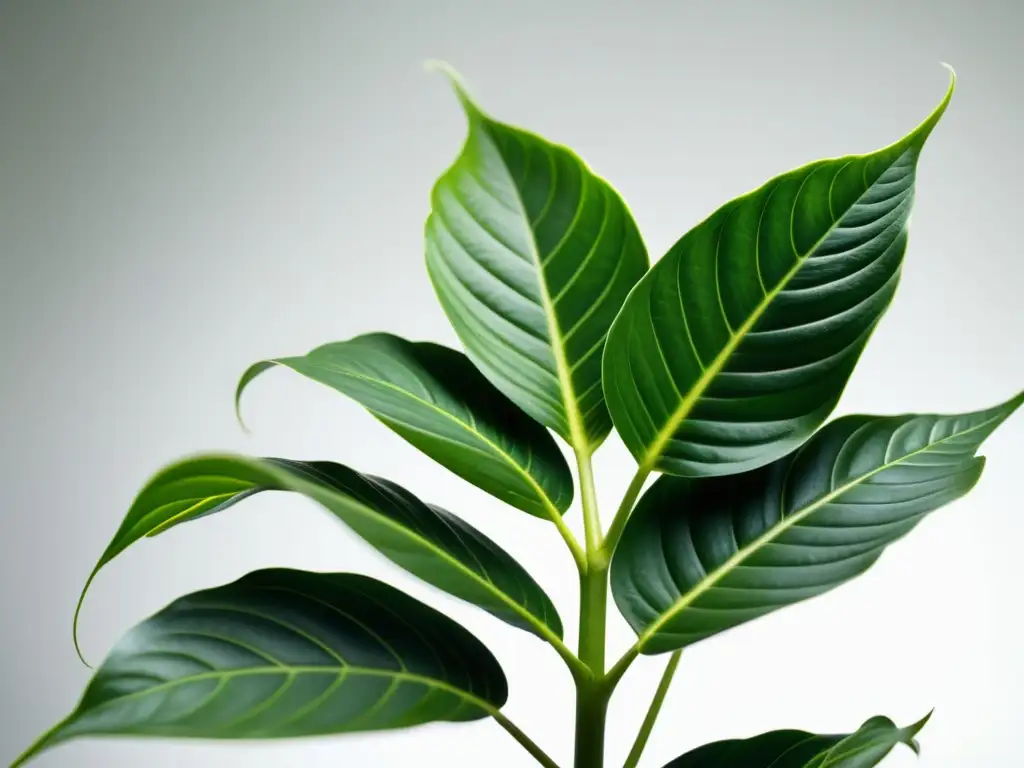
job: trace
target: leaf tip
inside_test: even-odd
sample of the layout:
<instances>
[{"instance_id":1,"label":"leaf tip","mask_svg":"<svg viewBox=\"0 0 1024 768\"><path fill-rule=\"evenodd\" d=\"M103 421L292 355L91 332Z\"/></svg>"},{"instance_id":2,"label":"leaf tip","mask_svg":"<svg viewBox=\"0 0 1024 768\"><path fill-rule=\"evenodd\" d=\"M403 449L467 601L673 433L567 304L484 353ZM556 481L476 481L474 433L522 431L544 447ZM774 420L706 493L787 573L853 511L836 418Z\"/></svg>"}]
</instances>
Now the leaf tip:
<instances>
[{"instance_id":1,"label":"leaf tip","mask_svg":"<svg viewBox=\"0 0 1024 768\"><path fill-rule=\"evenodd\" d=\"M942 61L942 65L949 73L949 82L945 95L929 116L908 136L909 143L919 150L924 144L946 111L956 90L957 78L955 70L948 64Z\"/></svg>"},{"instance_id":2,"label":"leaf tip","mask_svg":"<svg viewBox=\"0 0 1024 768\"><path fill-rule=\"evenodd\" d=\"M248 435L252 433L245 422L242 415L241 406L242 395L249 384L262 373L279 363L275 360L265 360L252 364L242 375L235 390L234 405L236 419L243 432Z\"/></svg>"},{"instance_id":3,"label":"leaf tip","mask_svg":"<svg viewBox=\"0 0 1024 768\"><path fill-rule=\"evenodd\" d=\"M431 59L423 63L427 72L438 73L447 79L467 114L472 115L483 114L470 95L468 87L464 79L456 69L446 61Z\"/></svg>"},{"instance_id":4,"label":"leaf tip","mask_svg":"<svg viewBox=\"0 0 1024 768\"><path fill-rule=\"evenodd\" d=\"M79 659L86 668L93 669L85 657L81 647L78 629L79 625L79 620L86 596L90 587L103 563L101 562L94 569L87 579L78 599L73 617L72 634L73 643L75 651Z\"/></svg>"},{"instance_id":5,"label":"leaf tip","mask_svg":"<svg viewBox=\"0 0 1024 768\"><path fill-rule=\"evenodd\" d=\"M916 755L920 756L920 745L915 738L929 721L934 713L934 707L921 719L915 723L901 730L901 734L905 743Z\"/></svg>"}]
</instances>

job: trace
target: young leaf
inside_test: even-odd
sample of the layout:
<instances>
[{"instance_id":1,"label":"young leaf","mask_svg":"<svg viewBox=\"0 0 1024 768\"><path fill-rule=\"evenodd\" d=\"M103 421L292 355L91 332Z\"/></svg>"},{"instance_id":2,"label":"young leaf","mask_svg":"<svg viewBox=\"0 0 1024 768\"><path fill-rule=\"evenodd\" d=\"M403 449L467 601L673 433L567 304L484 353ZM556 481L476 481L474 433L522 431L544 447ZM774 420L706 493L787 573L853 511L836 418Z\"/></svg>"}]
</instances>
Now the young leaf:
<instances>
[{"instance_id":1,"label":"young leaf","mask_svg":"<svg viewBox=\"0 0 1024 768\"><path fill-rule=\"evenodd\" d=\"M325 507L381 553L406 570L442 590L481 607L511 625L530 631L560 647L563 628L555 607L543 590L509 554L473 527L439 507L429 506L391 481L361 474L345 466L329 462L304 462L225 455L193 457L160 471L141 491L86 584L82 597L98 571L133 543L146 536L154 536L178 524L218 512L257 492L274 490L301 493Z\"/></svg>"},{"instance_id":2,"label":"young leaf","mask_svg":"<svg viewBox=\"0 0 1024 768\"><path fill-rule=\"evenodd\" d=\"M750 739L722 741L705 745L670 762L664 768L799 768L867 768L878 765L897 745L904 744L918 754L919 748L915 738L931 715L906 728L898 728L889 718L877 716L864 723L858 731L848 735L817 735L795 730L769 732Z\"/></svg>"},{"instance_id":3,"label":"young leaf","mask_svg":"<svg viewBox=\"0 0 1024 768\"><path fill-rule=\"evenodd\" d=\"M939 106L918 128L894 145L870 154L820 161L779 176L758 189L723 206L674 245L632 292L611 330L604 355L604 388L611 416L626 445L643 468L686 476L725 475L756 468L789 452L806 439L831 413L867 340L893 297L904 256L917 161L924 143L945 110L953 91L953 83Z\"/></svg>"},{"instance_id":4,"label":"young leaf","mask_svg":"<svg viewBox=\"0 0 1024 768\"><path fill-rule=\"evenodd\" d=\"M462 627L430 607L377 580L349 573L328 574L276 569L251 573L235 583L182 597L128 633L99 668L76 710L20 757L15 766L60 743L83 736L120 735L216 739L282 738L398 728L439 721L469 721L487 717L505 704L508 686L501 667L485 646Z\"/></svg>"},{"instance_id":5,"label":"young leaf","mask_svg":"<svg viewBox=\"0 0 1024 768\"><path fill-rule=\"evenodd\" d=\"M645 493L627 526L611 567L612 587L617 606L640 637L635 649L650 654L677 649L796 602L821 594L866 571L888 545L909 532L926 514L964 495L978 481L985 460L975 455L983 440L1024 401L1024 393L997 407L963 415L848 416L830 423L796 452L765 467L737 476L695 479L663 476Z\"/></svg>"},{"instance_id":6,"label":"young leaf","mask_svg":"<svg viewBox=\"0 0 1024 768\"><path fill-rule=\"evenodd\" d=\"M491 119L480 110L453 76L455 88L469 120L469 133L461 155L437 183L432 194L432 210L426 225L426 257L429 274L443 307L473 361L494 384L525 411L577 447L597 447L612 429L601 386L601 357L606 335L629 290L648 269L647 254L633 219L619 195L568 149Z\"/></svg>"},{"instance_id":7,"label":"young leaf","mask_svg":"<svg viewBox=\"0 0 1024 768\"><path fill-rule=\"evenodd\" d=\"M470 482L515 507L542 518L557 519L569 508L573 497L573 480L568 464L551 435L498 391L462 353L429 342L410 342L390 334L376 333L319 347L305 356L281 358L254 364L243 376L237 390L236 403L251 380L274 365L282 365L355 399L390 428L435 460Z\"/></svg>"}]
</instances>

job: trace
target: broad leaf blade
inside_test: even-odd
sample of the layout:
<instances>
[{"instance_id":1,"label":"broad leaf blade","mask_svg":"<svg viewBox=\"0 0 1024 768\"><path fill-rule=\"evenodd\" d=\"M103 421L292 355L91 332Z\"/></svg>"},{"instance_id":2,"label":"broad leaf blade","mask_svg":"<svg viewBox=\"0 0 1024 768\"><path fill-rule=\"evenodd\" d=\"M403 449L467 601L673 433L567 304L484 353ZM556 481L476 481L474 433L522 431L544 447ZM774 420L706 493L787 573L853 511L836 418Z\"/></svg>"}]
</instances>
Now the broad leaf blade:
<instances>
[{"instance_id":1,"label":"broad leaf blade","mask_svg":"<svg viewBox=\"0 0 1024 768\"><path fill-rule=\"evenodd\" d=\"M888 718L879 716L866 721L857 732L846 735L818 735L796 730L775 731L745 740L729 740L705 745L670 762L664 768L813 768L867 768L878 765L896 746L903 744L918 752L919 748L914 738L926 724L928 717L906 728L899 728Z\"/></svg>"},{"instance_id":2,"label":"broad leaf blade","mask_svg":"<svg viewBox=\"0 0 1024 768\"><path fill-rule=\"evenodd\" d=\"M180 523L218 512L257 492L272 490L297 492L315 500L397 565L440 589L483 608L504 621L546 639L562 639L562 625L554 605L541 588L510 555L476 529L439 507L426 505L409 492L384 479L363 475L342 465L329 462L301 462L279 459L257 459L226 454L189 458L158 473L140 493L90 578L129 546L145 536L156 535Z\"/></svg>"},{"instance_id":3,"label":"broad leaf blade","mask_svg":"<svg viewBox=\"0 0 1024 768\"><path fill-rule=\"evenodd\" d=\"M830 423L796 452L763 468L735 476L697 479L662 476L643 496L625 531L611 568L612 589L618 607L639 636L638 649L645 653L658 653L681 648L785 606L824 593L867 570L887 546L910 531L927 513L966 494L979 478L985 460L975 455L983 440L1023 402L1024 393L996 408L957 416L848 416Z\"/></svg>"},{"instance_id":4,"label":"broad leaf blade","mask_svg":"<svg viewBox=\"0 0 1024 768\"><path fill-rule=\"evenodd\" d=\"M597 447L612 429L601 386L601 357L607 332L631 288L648 269L647 254L633 219L619 195L568 149L491 119L480 110L456 81L455 85L469 121L469 133L461 155L437 183L432 194L432 211L426 225L426 257L429 274L443 307L473 361L496 386L534 418L577 447Z\"/></svg>"},{"instance_id":5,"label":"broad leaf blade","mask_svg":"<svg viewBox=\"0 0 1024 768\"><path fill-rule=\"evenodd\" d=\"M238 387L238 399L250 381L273 365L282 365L355 399L399 435L455 473L502 500L530 514L549 519L566 512L573 499L573 480L568 466L553 437L496 389L462 353L429 342L410 342L390 334L376 333L319 347L305 356L282 358L255 364L245 373Z\"/></svg>"},{"instance_id":6,"label":"broad leaf blade","mask_svg":"<svg viewBox=\"0 0 1024 768\"><path fill-rule=\"evenodd\" d=\"M183 597L128 633L98 670L76 711L17 761L17 766L41 751L80 736L115 735L218 739L282 738L398 728L439 721L466 721L484 718L505 704L508 684L497 660L478 640L454 621L386 584L354 573L326 574L284 570L254 572L235 583Z\"/></svg>"},{"instance_id":7,"label":"broad leaf blade","mask_svg":"<svg viewBox=\"0 0 1024 768\"><path fill-rule=\"evenodd\" d=\"M917 160L923 145L943 113L953 92L952 84L943 102L923 124L901 141L875 153L817 162L777 177L760 188L725 205L678 241L632 292L609 335L604 356L604 388L611 416L626 445L642 467L685 476L722 475L756 468L789 452L806 439L832 412L867 340L894 296L905 251Z\"/></svg>"}]
</instances>

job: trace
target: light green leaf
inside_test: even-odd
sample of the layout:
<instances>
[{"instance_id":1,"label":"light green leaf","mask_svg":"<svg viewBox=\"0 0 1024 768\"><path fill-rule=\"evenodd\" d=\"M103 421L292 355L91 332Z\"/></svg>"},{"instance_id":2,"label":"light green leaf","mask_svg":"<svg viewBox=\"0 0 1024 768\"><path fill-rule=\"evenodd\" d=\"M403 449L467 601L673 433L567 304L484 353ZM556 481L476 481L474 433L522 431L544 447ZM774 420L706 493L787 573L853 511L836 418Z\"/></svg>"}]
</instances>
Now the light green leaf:
<instances>
[{"instance_id":1,"label":"light green leaf","mask_svg":"<svg viewBox=\"0 0 1024 768\"><path fill-rule=\"evenodd\" d=\"M906 728L899 728L889 718L877 716L864 723L858 731L848 735L817 735L795 730L773 731L750 739L722 741L705 745L670 762L664 768L802 768L868 768L878 765L897 745L904 744L918 754L919 748L915 738L931 715Z\"/></svg>"},{"instance_id":2,"label":"light green leaf","mask_svg":"<svg viewBox=\"0 0 1024 768\"><path fill-rule=\"evenodd\" d=\"M82 599L97 572L134 542L163 532L176 525L227 509L241 500L261 491L289 491L302 494L319 503L394 563L436 587L483 608L509 624L530 631L561 648L562 624L552 601L522 567L499 546L459 518L438 507L426 505L409 492L387 480L361 474L342 465L329 462L301 462L279 459L259 459L228 455L210 455L186 459L159 472L139 494L83 590Z\"/></svg>"},{"instance_id":3,"label":"light green leaf","mask_svg":"<svg viewBox=\"0 0 1024 768\"><path fill-rule=\"evenodd\" d=\"M913 529L926 514L966 494L980 477L985 460L975 455L984 439L1024 402L1024 393L995 408L961 415L848 416L830 423L796 452L765 467L741 475L697 479L663 476L644 494L627 526L610 570L616 604L639 636L637 650L650 654L677 649L799 601L821 594L868 570L887 546Z\"/></svg>"},{"instance_id":4,"label":"light green leaf","mask_svg":"<svg viewBox=\"0 0 1024 768\"><path fill-rule=\"evenodd\" d=\"M110 735L216 739L270 739L401 728L432 722L477 720L495 713L507 700L507 682L498 661L477 639L451 619L382 582L350 573L328 574L276 569L253 573L232 584L182 597L128 633L99 668L74 713L45 735L14 763L17 767L44 750L78 737Z\"/></svg>"},{"instance_id":5,"label":"light green leaf","mask_svg":"<svg viewBox=\"0 0 1024 768\"><path fill-rule=\"evenodd\" d=\"M436 184L432 194L432 210L426 225L426 257L429 274L443 307L474 363L497 387L535 419L553 430L577 448L595 449L612 429L601 386L601 357L607 333L629 290L649 268L646 251L631 215L619 195L568 149L494 120L477 107L453 75L454 84L469 121L469 135L458 159Z\"/></svg>"},{"instance_id":6,"label":"light green leaf","mask_svg":"<svg viewBox=\"0 0 1024 768\"><path fill-rule=\"evenodd\" d=\"M611 330L604 355L604 391L616 429L642 468L686 476L732 474L761 466L795 449L830 415L868 339L894 295L905 251L917 164L922 147L945 110L953 92L953 84L933 114L903 140L872 154L819 161L782 175L719 209L675 244L633 291Z\"/></svg>"},{"instance_id":7,"label":"light green leaf","mask_svg":"<svg viewBox=\"0 0 1024 768\"><path fill-rule=\"evenodd\" d=\"M573 497L573 480L568 464L551 435L497 390L462 353L428 342L410 342L390 334L376 333L318 347L305 356L280 358L255 364L242 377L235 401L254 378L275 364L284 366L355 399L389 427L426 454L470 482L515 507L542 518L556 519L569 508Z\"/></svg>"}]
</instances>

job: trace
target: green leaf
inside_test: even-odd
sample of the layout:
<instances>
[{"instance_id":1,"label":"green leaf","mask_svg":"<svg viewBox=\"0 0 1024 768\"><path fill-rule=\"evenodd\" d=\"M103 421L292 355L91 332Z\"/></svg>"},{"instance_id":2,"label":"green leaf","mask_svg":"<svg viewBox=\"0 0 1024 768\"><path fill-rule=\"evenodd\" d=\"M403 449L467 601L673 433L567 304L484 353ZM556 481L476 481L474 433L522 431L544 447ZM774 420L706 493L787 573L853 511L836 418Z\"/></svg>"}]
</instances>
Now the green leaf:
<instances>
[{"instance_id":1,"label":"green leaf","mask_svg":"<svg viewBox=\"0 0 1024 768\"><path fill-rule=\"evenodd\" d=\"M857 732L847 735L817 735L795 730L784 730L766 733L750 739L722 741L705 745L670 762L664 768L804 768L867 768L878 765L897 745L904 744L918 754L919 748L915 738L931 715L906 728L898 728L889 718L878 716L866 721Z\"/></svg>"},{"instance_id":2,"label":"green leaf","mask_svg":"<svg viewBox=\"0 0 1024 768\"><path fill-rule=\"evenodd\" d=\"M86 584L83 598L97 572L133 543L146 536L157 535L178 524L218 512L257 492L272 490L298 492L318 502L394 563L438 588L481 607L511 625L525 629L561 647L562 625L553 603L532 578L510 555L473 527L439 507L427 505L396 484L331 462L301 462L279 459L259 459L228 455L206 455L187 459L161 471L141 491Z\"/></svg>"},{"instance_id":3,"label":"green leaf","mask_svg":"<svg viewBox=\"0 0 1024 768\"><path fill-rule=\"evenodd\" d=\"M917 161L924 143L945 110L954 84L933 114L903 140L872 154L819 161L780 176L722 207L678 241L635 288L612 327L604 355L604 390L615 427L642 468L686 476L727 475L759 467L795 449L822 423L832 411L868 339L894 295L905 250Z\"/></svg>"},{"instance_id":4,"label":"green leaf","mask_svg":"<svg viewBox=\"0 0 1024 768\"><path fill-rule=\"evenodd\" d=\"M355 399L399 435L455 473L498 498L530 514L549 519L557 518L569 508L573 497L573 480L568 464L551 435L497 390L462 353L429 342L410 342L389 334L373 333L347 341L324 345L301 357L282 358L256 363L244 374L238 388L236 401L253 378L275 365L284 366Z\"/></svg>"},{"instance_id":5,"label":"green leaf","mask_svg":"<svg viewBox=\"0 0 1024 768\"><path fill-rule=\"evenodd\" d=\"M575 447L591 449L599 445L612 429L601 386L601 357L606 335L628 292L648 269L647 253L631 215L619 195L568 149L491 119L474 104L453 73L449 72L468 118L469 132L460 156L438 181L432 193L432 210L426 225L426 257L429 274L443 307L473 361L496 386L536 420L549 427Z\"/></svg>"},{"instance_id":6,"label":"green leaf","mask_svg":"<svg viewBox=\"0 0 1024 768\"><path fill-rule=\"evenodd\" d=\"M983 440L1024 401L1024 393L992 409L960 415L847 416L830 423L796 452L765 467L736 476L697 479L663 476L644 494L627 526L612 565L612 587L617 606L639 636L637 650L650 654L677 649L799 601L819 595L866 571L888 545L909 532L926 514L968 493L981 474L985 460L975 455Z\"/></svg>"},{"instance_id":7,"label":"green leaf","mask_svg":"<svg viewBox=\"0 0 1024 768\"><path fill-rule=\"evenodd\" d=\"M15 766L56 745L81 736L118 735L216 739L283 738L399 728L439 721L469 721L487 717L503 706L507 698L507 679L493 655L464 628L435 610L377 580L349 573L326 574L276 569L252 573L234 583L182 597L128 633L99 668L76 710L20 757Z\"/></svg>"}]
</instances>

